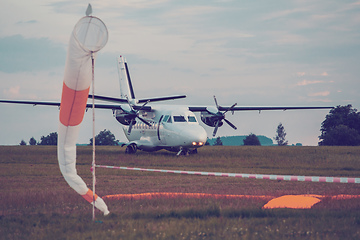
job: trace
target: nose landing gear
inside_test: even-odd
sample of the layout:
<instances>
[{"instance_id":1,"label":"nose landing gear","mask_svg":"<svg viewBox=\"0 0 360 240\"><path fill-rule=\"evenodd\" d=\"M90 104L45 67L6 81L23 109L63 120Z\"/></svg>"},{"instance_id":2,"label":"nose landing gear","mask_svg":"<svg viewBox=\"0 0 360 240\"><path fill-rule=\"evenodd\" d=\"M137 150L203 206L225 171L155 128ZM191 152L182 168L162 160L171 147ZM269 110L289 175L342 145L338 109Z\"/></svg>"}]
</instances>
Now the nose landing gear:
<instances>
[{"instance_id":1,"label":"nose landing gear","mask_svg":"<svg viewBox=\"0 0 360 240\"><path fill-rule=\"evenodd\" d=\"M128 145L126 148L125 153L128 154L135 154L137 150L137 148L136 144L133 143L133 144Z\"/></svg>"}]
</instances>

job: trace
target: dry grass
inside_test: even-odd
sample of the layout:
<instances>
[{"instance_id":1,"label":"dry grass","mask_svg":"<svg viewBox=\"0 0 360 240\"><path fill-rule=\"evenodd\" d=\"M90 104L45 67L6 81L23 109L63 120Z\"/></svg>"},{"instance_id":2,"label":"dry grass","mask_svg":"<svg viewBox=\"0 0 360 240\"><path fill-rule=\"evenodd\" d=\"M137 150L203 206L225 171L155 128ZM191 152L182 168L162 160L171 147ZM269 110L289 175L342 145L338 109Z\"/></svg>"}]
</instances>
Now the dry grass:
<instances>
[{"instance_id":1,"label":"dry grass","mask_svg":"<svg viewBox=\"0 0 360 240\"><path fill-rule=\"evenodd\" d=\"M230 239L290 239L358 239L360 235L360 199L334 200L331 196L341 194L360 195L359 184L295 182L197 176L104 169L97 169L97 193L101 196L124 193L169 192L260 195L281 196L291 194L317 194L327 196L310 210L293 210L289 209L263 210L266 199L186 198L169 198L106 200L112 215L104 217L97 211L97 223L91 222L91 206L69 187L60 174L56 154L56 147L38 146L0 146L0 153L0 207L0 239L217 239L221 238ZM134 156L124 155L124 149L117 147L97 147L97 163L107 165L167 169L178 169L198 171L244 173L360 177L360 147L206 147L199 150L199 154L186 157L177 157L172 153L160 151L152 154L141 152ZM87 183L91 183L90 165L92 150L88 147L78 147L78 173Z\"/></svg>"}]
</instances>

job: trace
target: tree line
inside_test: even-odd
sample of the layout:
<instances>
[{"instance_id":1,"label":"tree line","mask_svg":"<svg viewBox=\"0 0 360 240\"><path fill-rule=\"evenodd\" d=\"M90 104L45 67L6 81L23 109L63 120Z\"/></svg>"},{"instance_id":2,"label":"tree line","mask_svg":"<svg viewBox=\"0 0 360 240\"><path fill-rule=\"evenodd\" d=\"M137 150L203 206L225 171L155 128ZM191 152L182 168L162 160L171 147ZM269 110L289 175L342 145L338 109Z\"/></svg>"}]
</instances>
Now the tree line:
<instances>
[{"instance_id":1,"label":"tree line","mask_svg":"<svg viewBox=\"0 0 360 240\"><path fill-rule=\"evenodd\" d=\"M345 106L338 106L331 110L324 120L321 125L319 140L318 146L360 146L360 113L349 104ZM118 145L120 140L116 140L114 135L108 130L105 129L95 136L95 145ZM57 139L58 137L56 132L53 132L46 136L41 136L40 141L36 141L34 137L30 138L29 145L57 145ZM276 129L276 136L273 138L279 146L285 146L289 143L286 139L286 132L284 127L281 122ZM261 145L258 138L255 134L251 133L243 140L244 145ZM222 145L220 137L218 137L213 145ZM28 145L25 141L21 139L20 145ZM93 141L91 137L89 145L92 145ZM206 145L209 145L208 141Z\"/></svg>"},{"instance_id":2,"label":"tree line","mask_svg":"<svg viewBox=\"0 0 360 240\"><path fill-rule=\"evenodd\" d=\"M104 129L104 130L99 133L99 134L95 136L95 144L98 145L118 145L119 141L115 139L115 136L108 130ZM34 137L30 138L29 143L29 145L57 145L58 136L57 132L53 132L46 136L42 136L39 142L38 143ZM27 145L27 143L23 140L21 140L20 145ZM93 138L91 138L90 141L89 145L93 145Z\"/></svg>"},{"instance_id":3,"label":"tree line","mask_svg":"<svg viewBox=\"0 0 360 240\"><path fill-rule=\"evenodd\" d=\"M322 122L320 131L321 133L318 144L320 146L360 146L360 113L350 104L345 106L338 106L332 109L326 116L325 120ZM286 139L286 132L284 127L281 122L277 128L276 135L273 139L277 142L277 145L282 146L288 145L288 141ZM243 141L245 145L261 145L256 135L250 133ZM218 137L213 145L222 145L220 137Z\"/></svg>"},{"instance_id":4,"label":"tree line","mask_svg":"<svg viewBox=\"0 0 360 240\"><path fill-rule=\"evenodd\" d=\"M42 136L40 139L40 141L38 141L33 137L31 137L29 141L29 145L57 145L57 140L58 136L57 132L53 132L46 136ZM20 145L27 145L27 143L23 140L21 140Z\"/></svg>"},{"instance_id":5,"label":"tree line","mask_svg":"<svg viewBox=\"0 0 360 240\"><path fill-rule=\"evenodd\" d=\"M286 135L285 129L281 122L277 128L276 132L276 136L273 138L277 143L277 145L282 146L286 146L288 143L289 142L285 139ZM243 140L243 145L248 146L261 146L261 143L259 139L255 134L251 133L250 134L246 136ZM223 145L221 138L222 137L217 137L214 143L213 142L213 146L216 146ZM207 143L204 145L210 145L210 144L207 140Z\"/></svg>"}]
</instances>

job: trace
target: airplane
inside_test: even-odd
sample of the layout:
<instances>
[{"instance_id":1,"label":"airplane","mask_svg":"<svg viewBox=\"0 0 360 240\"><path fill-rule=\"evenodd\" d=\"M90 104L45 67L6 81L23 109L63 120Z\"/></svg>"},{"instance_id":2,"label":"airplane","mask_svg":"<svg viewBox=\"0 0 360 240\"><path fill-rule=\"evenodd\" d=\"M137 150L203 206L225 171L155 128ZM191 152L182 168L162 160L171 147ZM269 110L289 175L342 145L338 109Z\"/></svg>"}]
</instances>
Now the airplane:
<instances>
[{"instance_id":1,"label":"airplane","mask_svg":"<svg viewBox=\"0 0 360 240\"><path fill-rule=\"evenodd\" d=\"M111 109L116 120L123 125L123 130L128 141L121 146L126 146L125 154L135 154L138 149L151 152L163 149L175 152L179 155L197 154L197 149L205 145L207 138L207 134L205 130L199 123L198 119L194 113L199 112L201 120L205 125L214 128L212 137L215 137L219 127L223 126L224 122L236 131L237 127L226 118L225 113L237 111L249 111L280 110L329 109L334 107L238 107L236 103L227 108L219 105L215 96L214 97L215 107L209 106L156 105L150 106L149 103L159 102L185 98L185 95L137 99L134 92L127 62L123 56L119 56L117 62L120 85L120 98L95 95L89 95L89 97L101 101L111 102L117 104L95 104L94 107L101 109ZM8 103L23 104L57 106L60 107L60 103L56 102L30 101L4 100L0 100L1 103ZM92 104L87 104L86 108L92 108Z\"/></svg>"}]
</instances>

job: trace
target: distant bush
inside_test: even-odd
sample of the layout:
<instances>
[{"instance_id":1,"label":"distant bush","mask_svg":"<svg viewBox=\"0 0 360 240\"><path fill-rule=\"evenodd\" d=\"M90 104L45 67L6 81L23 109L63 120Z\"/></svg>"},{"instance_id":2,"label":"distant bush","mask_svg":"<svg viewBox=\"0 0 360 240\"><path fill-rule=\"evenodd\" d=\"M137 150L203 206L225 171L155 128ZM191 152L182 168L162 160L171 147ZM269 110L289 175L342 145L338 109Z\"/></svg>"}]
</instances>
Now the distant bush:
<instances>
[{"instance_id":1,"label":"distant bush","mask_svg":"<svg viewBox=\"0 0 360 240\"><path fill-rule=\"evenodd\" d=\"M37 142L33 136L31 139L30 137L29 144L32 145L36 145L37 143Z\"/></svg>"},{"instance_id":2,"label":"distant bush","mask_svg":"<svg viewBox=\"0 0 360 240\"><path fill-rule=\"evenodd\" d=\"M220 137L217 137L216 140L213 145L216 146L222 146L223 144Z\"/></svg>"},{"instance_id":3,"label":"distant bush","mask_svg":"<svg viewBox=\"0 0 360 240\"><path fill-rule=\"evenodd\" d=\"M47 137L42 136L40 142L39 141L38 145L57 145L57 142L58 136L57 132L53 132L46 136Z\"/></svg>"},{"instance_id":4,"label":"distant bush","mask_svg":"<svg viewBox=\"0 0 360 240\"><path fill-rule=\"evenodd\" d=\"M104 130L99 133L99 134L95 136L95 145L109 145L114 146L119 144L119 141L115 139L114 133L113 135L109 130L104 129ZM90 139L90 144L88 145L92 145L93 143L93 138Z\"/></svg>"},{"instance_id":5,"label":"distant bush","mask_svg":"<svg viewBox=\"0 0 360 240\"><path fill-rule=\"evenodd\" d=\"M248 145L249 147L249 145L256 146L261 146L261 144L258 138L255 134L252 133L250 134L244 139L243 140L244 145Z\"/></svg>"}]
</instances>

